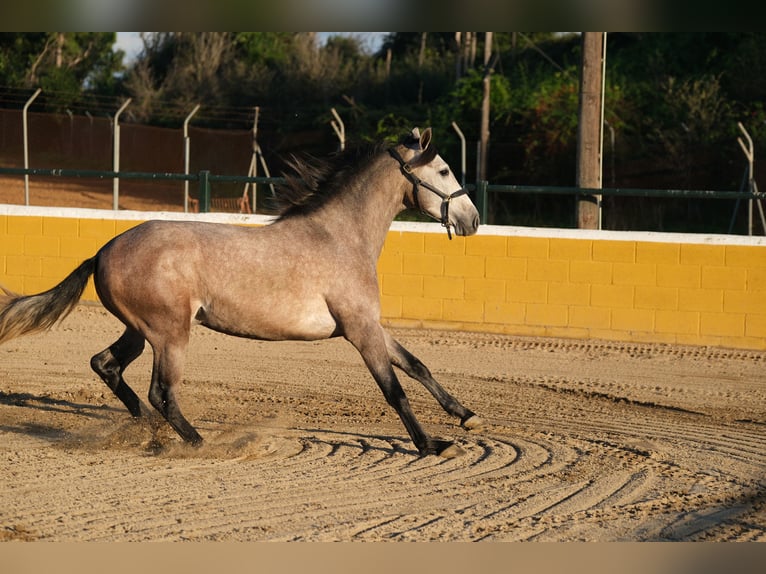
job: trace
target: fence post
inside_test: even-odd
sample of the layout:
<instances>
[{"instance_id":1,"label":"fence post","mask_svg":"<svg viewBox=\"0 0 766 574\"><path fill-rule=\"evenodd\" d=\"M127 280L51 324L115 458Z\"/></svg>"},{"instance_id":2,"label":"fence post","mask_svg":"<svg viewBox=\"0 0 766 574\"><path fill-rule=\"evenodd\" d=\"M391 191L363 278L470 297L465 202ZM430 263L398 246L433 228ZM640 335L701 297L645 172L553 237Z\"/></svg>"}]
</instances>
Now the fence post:
<instances>
[{"instance_id":1,"label":"fence post","mask_svg":"<svg viewBox=\"0 0 766 574\"><path fill-rule=\"evenodd\" d=\"M481 224L487 224L489 223L487 219L488 213L487 205L488 196L487 198L488 190L488 181L484 180L478 180L476 186L476 204L480 217Z\"/></svg>"},{"instance_id":2,"label":"fence post","mask_svg":"<svg viewBox=\"0 0 766 574\"><path fill-rule=\"evenodd\" d=\"M202 213L206 213L210 212L211 199L210 170L204 170L199 172L198 178L199 190L199 211Z\"/></svg>"}]
</instances>

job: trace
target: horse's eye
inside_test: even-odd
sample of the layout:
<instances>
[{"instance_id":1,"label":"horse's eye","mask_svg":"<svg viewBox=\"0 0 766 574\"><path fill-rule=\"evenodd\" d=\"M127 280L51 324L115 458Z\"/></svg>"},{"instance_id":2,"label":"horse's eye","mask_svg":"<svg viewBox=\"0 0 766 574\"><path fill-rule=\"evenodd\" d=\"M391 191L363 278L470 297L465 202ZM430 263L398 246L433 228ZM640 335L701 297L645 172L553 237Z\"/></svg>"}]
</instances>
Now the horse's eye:
<instances>
[{"instance_id":1,"label":"horse's eye","mask_svg":"<svg viewBox=\"0 0 766 574\"><path fill-rule=\"evenodd\" d=\"M445 169L440 170L439 174L444 177L448 176L449 174L449 169L447 168L443 168Z\"/></svg>"}]
</instances>

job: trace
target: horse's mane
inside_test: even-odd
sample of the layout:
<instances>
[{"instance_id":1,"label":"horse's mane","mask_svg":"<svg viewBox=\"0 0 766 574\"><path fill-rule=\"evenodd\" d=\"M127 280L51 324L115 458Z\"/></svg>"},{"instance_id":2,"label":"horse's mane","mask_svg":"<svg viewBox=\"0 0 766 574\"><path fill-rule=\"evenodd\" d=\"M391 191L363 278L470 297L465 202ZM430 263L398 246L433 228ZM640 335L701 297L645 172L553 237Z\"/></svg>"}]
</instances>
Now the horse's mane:
<instances>
[{"instance_id":1,"label":"horse's mane","mask_svg":"<svg viewBox=\"0 0 766 574\"><path fill-rule=\"evenodd\" d=\"M306 214L325 204L328 200L336 195L379 154L391 147L390 143L356 145L323 159L308 155L299 157L294 155L287 163L290 173L283 173L285 182L279 186L275 197L280 220L298 214ZM401 139L400 144L411 145L417 141L410 135ZM425 161L417 163L426 163L432 159L435 154L435 149L433 153L423 154Z\"/></svg>"}]
</instances>

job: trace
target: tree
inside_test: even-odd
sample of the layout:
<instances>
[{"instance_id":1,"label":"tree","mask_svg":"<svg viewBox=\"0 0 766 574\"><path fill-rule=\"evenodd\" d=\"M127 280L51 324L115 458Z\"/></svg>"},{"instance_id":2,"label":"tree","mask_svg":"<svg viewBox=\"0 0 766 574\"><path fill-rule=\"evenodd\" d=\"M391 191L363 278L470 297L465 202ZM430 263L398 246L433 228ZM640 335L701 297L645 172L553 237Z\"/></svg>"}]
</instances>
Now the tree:
<instances>
[{"instance_id":1,"label":"tree","mask_svg":"<svg viewBox=\"0 0 766 574\"><path fill-rule=\"evenodd\" d=\"M49 109L58 110L82 101L87 94L109 92L115 89L114 75L122 69L122 53L112 51L116 36L115 32L93 33L46 32L42 33L0 33L0 84L17 88L43 88L43 100Z\"/></svg>"}]
</instances>

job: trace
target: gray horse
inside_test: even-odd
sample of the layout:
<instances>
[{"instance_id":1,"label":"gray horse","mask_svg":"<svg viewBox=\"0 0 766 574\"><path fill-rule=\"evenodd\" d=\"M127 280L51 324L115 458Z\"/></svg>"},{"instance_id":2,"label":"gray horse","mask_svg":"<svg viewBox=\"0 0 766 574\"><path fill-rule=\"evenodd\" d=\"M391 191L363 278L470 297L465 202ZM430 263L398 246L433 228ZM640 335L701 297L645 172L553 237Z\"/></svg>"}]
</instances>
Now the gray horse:
<instances>
[{"instance_id":1,"label":"gray horse","mask_svg":"<svg viewBox=\"0 0 766 574\"><path fill-rule=\"evenodd\" d=\"M281 215L271 224L258 228L200 222L149 221L118 235L49 291L32 296L0 295L0 343L20 335L49 328L73 310L92 274L101 303L126 326L118 340L92 358L91 366L136 418L149 412L123 378L124 369L142 353L147 340L154 351L149 401L185 441L197 445L203 439L181 412L173 392L180 381L192 324L200 324L222 333L262 340L315 340L343 336L358 350L389 404L395 409L420 453L451 457L463 453L458 445L429 437L416 419L392 366L396 366L423 384L449 414L456 416L465 429L477 429L483 421L443 389L424 365L382 328L376 264L393 218L407 207L416 208L441 222L449 234L468 235L476 233L480 221L477 210L431 142L431 129L414 130L396 146L346 152L323 164L293 161L296 175L289 177L281 195L284 203Z\"/></svg>"}]
</instances>

